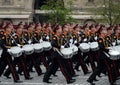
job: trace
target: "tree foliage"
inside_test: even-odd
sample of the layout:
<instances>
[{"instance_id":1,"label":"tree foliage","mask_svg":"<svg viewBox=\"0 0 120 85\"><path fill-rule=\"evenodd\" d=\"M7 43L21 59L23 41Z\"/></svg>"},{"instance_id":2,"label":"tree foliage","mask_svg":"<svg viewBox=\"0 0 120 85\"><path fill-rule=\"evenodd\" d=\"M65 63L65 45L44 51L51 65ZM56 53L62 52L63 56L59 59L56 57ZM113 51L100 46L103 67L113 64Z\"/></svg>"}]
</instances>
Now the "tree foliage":
<instances>
[{"instance_id":1,"label":"tree foliage","mask_svg":"<svg viewBox=\"0 0 120 85\"><path fill-rule=\"evenodd\" d=\"M97 6L95 9L91 9L91 12L95 13L95 15L100 15L102 17L102 21L105 23L109 23L107 24L112 25L120 23L120 0L102 0L101 7L98 8Z\"/></svg>"},{"instance_id":2,"label":"tree foliage","mask_svg":"<svg viewBox=\"0 0 120 85\"><path fill-rule=\"evenodd\" d=\"M72 17L68 16L72 13L71 12L70 8L66 8L64 5L64 4L63 0L47 0L49 1L45 2L45 5L44 5L39 9L44 10L48 13L45 14L48 15L48 22L54 23L57 22L61 24L64 24L66 22L74 22L75 21ZM70 1L71 3L71 0Z\"/></svg>"}]
</instances>

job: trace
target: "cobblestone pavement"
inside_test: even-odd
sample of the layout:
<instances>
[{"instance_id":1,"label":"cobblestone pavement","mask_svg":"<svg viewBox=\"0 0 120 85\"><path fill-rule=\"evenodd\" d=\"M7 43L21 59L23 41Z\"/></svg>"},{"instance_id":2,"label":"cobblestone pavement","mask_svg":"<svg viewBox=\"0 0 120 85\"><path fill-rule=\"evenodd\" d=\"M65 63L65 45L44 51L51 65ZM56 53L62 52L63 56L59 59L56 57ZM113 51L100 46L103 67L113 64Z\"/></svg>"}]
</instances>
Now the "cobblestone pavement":
<instances>
[{"instance_id":1,"label":"cobblestone pavement","mask_svg":"<svg viewBox=\"0 0 120 85\"><path fill-rule=\"evenodd\" d=\"M0 85L47 85L47 83L43 83L42 81L43 77L44 74L43 75L39 76L38 77L36 72L34 73L30 73L31 76L34 77L32 80L26 80L25 81L24 76L20 76L21 81L24 81L21 83L15 83L14 84L13 79L7 79L3 76L0 77L1 82ZM76 74L80 75L76 77L73 78L76 79L76 82L75 82L69 85L90 85L87 81L86 83L87 78L91 75L90 74L84 75L82 71L82 69L80 72L76 72ZM57 77L55 77L51 76L52 80L49 80L53 83L49 85L66 85L67 84L64 77L61 72L62 71L57 71L57 73L55 73L59 76ZM108 79L107 76L102 75L102 77L101 78L97 77L97 79L100 80L94 83L97 85L109 85ZM43 71L43 74L45 71L45 69L43 65L41 67ZM90 71L92 70L90 69L89 69Z\"/></svg>"},{"instance_id":2,"label":"cobblestone pavement","mask_svg":"<svg viewBox=\"0 0 120 85\"><path fill-rule=\"evenodd\" d=\"M42 81L43 77L44 74L40 76L37 76L36 72L32 73L30 73L31 77L33 77L33 79L31 80L26 80L25 81L24 76L20 76L20 80L24 82L20 83L15 83L14 84L13 79L7 79L3 76L0 77L0 82L1 80L0 85L48 85L47 83L43 83ZM80 75L76 77L73 78L76 79L76 82L75 82L69 85L91 85L87 82L86 81L90 75L91 74L84 75L82 71L82 69L80 72L76 72L76 74ZM59 76L57 77L55 77L51 76L52 80L49 80L53 83L52 84L48 84L51 85L67 85L67 84L64 77L61 72L62 71L57 71L57 73L55 73ZM101 78L97 77L97 79L100 80L94 83L97 85L109 85L108 78L107 76L102 75L102 77ZM43 73L45 73L45 69L43 65L39 66L42 68ZM117 85L120 85L120 80L118 80L116 81ZM89 68L89 69L92 73L91 68ZM80 67L79 69L81 69Z\"/></svg>"}]
</instances>

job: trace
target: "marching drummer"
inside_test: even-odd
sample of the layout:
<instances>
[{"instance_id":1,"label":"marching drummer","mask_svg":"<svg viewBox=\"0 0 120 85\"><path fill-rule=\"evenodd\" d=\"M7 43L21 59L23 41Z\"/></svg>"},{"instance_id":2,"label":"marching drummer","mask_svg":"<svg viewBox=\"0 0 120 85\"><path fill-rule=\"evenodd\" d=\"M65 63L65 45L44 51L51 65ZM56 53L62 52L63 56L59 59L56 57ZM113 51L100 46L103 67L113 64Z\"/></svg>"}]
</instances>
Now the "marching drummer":
<instances>
[{"instance_id":1,"label":"marching drummer","mask_svg":"<svg viewBox=\"0 0 120 85\"><path fill-rule=\"evenodd\" d=\"M11 35L12 29L11 28L11 24L7 24L7 26L5 28L5 33L1 38L1 43L0 43L3 50L1 57L0 68L0 77L2 75L5 69L5 68L7 65L7 63L11 71L14 81L14 82L19 83L22 81L19 81L19 77L16 71L16 69L12 60L12 57L9 53L9 48L11 48L12 42Z\"/></svg>"},{"instance_id":2,"label":"marching drummer","mask_svg":"<svg viewBox=\"0 0 120 85\"><path fill-rule=\"evenodd\" d=\"M106 54L107 54L109 50L107 49L108 43L105 43L105 38L107 35L107 30L103 29L100 31L100 37L98 41L100 49L99 57L100 63L95 70L90 76L87 81L93 85L94 85L93 81L96 77L98 75L103 71L104 71L105 68L108 73L108 76L110 84L113 85L113 84L115 81L114 76L113 78L114 74L114 72L113 74L111 69L113 69L111 67L110 60L107 56Z\"/></svg>"},{"instance_id":3,"label":"marching drummer","mask_svg":"<svg viewBox=\"0 0 120 85\"><path fill-rule=\"evenodd\" d=\"M86 24L87 25L83 26L84 32L81 37L81 39L80 43L90 43L90 33L91 31L88 25ZM83 58L84 58L86 63L89 64L89 62L93 71L94 71L96 66L95 65L93 58L94 57L92 57L90 52L85 52L87 53L83 53ZM87 56L88 56L88 57L87 58Z\"/></svg>"},{"instance_id":4,"label":"marching drummer","mask_svg":"<svg viewBox=\"0 0 120 85\"><path fill-rule=\"evenodd\" d=\"M19 67L18 72L21 76L22 70L24 73L25 79L32 79L32 76L31 78L29 72L25 63L25 59L23 54L22 56L16 57L14 57L14 61L13 61L15 66L18 64ZM13 36L14 41L13 45L14 43L14 46L18 46L19 47L23 46L25 42L24 41L22 37L23 31L23 29L21 25L20 27L20 23L16 29L16 35ZM5 71L4 76L9 77L10 73L11 73L10 68L9 68ZM17 50L16 48L15 50Z\"/></svg>"},{"instance_id":5,"label":"marching drummer","mask_svg":"<svg viewBox=\"0 0 120 85\"><path fill-rule=\"evenodd\" d=\"M39 77L42 73L42 71L38 63L37 62L37 61L34 56L37 56L35 55L37 54L33 53L29 55L26 55L26 62L30 72L31 70L33 73L33 69L32 69L34 65L36 71ZM24 35L25 40L27 40L28 44L33 44L34 43L34 39L35 39L34 35L33 35L35 31L35 24L34 23L30 23L27 29L28 29L26 33Z\"/></svg>"},{"instance_id":6,"label":"marching drummer","mask_svg":"<svg viewBox=\"0 0 120 85\"><path fill-rule=\"evenodd\" d=\"M55 35L54 34L53 39L51 43L54 49L53 55L54 55L52 59L52 61L49 67L44 76L43 81L44 82L51 83L49 80L50 75L51 77L51 73L52 75L54 71L56 73L57 70L60 66L60 69L65 78L67 82L68 83L72 83L76 81L72 79L71 75L70 75L68 70L66 69L65 62L64 58L60 55L62 54L59 54L59 53L61 46L61 42L59 41L61 41L60 37L62 33L62 29L60 25L59 25L54 29Z\"/></svg>"},{"instance_id":7,"label":"marching drummer","mask_svg":"<svg viewBox=\"0 0 120 85\"><path fill-rule=\"evenodd\" d=\"M88 73L88 69L85 62L84 62L80 49L78 49L78 53L75 57L76 65L75 64L75 68L77 71L81 71L79 69L80 64L83 71L85 75L86 74ZM77 35L76 34L77 38L77 42L76 45L79 46L82 34L81 30L82 30L80 26L78 25L77 24L74 28L73 27L74 31Z\"/></svg>"}]
</instances>

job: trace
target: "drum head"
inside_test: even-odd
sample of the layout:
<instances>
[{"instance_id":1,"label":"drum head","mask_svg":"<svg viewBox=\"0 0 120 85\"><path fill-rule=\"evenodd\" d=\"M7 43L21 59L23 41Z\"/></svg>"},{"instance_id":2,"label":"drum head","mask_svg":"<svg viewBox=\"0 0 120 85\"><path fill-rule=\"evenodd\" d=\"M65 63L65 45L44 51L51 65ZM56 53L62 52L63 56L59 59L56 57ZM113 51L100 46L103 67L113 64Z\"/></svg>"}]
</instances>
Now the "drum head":
<instances>
[{"instance_id":1,"label":"drum head","mask_svg":"<svg viewBox=\"0 0 120 85\"><path fill-rule=\"evenodd\" d=\"M120 55L120 53L119 52L114 50L110 50L109 53L111 56L116 56Z\"/></svg>"},{"instance_id":2,"label":"drum head","mask_svg":"<svg viewBox=\"0 0 120 85\"><path fill-rule=\"evenodd\" d=\"M39 43L35 43L37 44L33 44L33 48L36 49L42 49L43 48L41 44Z\"/></svg>"},{"instance_id":3,"label":"drum head","mask_svg":"<svg viewBox=\"0 0 120 85\"><path fill-rule=\"evenodd\" d=\"M64 55L69 55L73 53L73 51L69 48L63 48L62 50L61 48L61 53Z\"/></svg>"},{"instance_id":4,"label":"drum head","mask_svg":"<svg viewBox=\"0 0 120 85\"><path fill-rule=\"evenodd\" d=\"M10 50L13 54L16 54L21 52L23 50L19 47L11 47Z\"/></svg>"}]
</instances>

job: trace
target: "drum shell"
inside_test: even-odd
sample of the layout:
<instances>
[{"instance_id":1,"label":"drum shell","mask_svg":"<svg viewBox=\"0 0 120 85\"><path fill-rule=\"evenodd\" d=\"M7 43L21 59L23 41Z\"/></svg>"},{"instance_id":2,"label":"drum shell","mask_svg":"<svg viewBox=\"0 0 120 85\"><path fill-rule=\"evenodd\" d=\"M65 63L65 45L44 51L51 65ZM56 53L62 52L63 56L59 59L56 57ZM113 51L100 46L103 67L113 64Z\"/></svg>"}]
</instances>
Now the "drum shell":
<instances>
[{"instance_id":1,"label":"drum shell","mask_svg":"<svg viewBox=\"0 0 120 85\"><path fill-rule=\"evenodd\" d=\"M108 57L112 60L116 60L120 59L120 54L116 54L116 55L111 54L111 52L107 52L111 55Z\"/></svg>"},{"instance_id":2,"label":"drum shell","mask_svg":"<svg viewBox=\"0 0 120 85\"><path fill-rule=\"evenodd\" d=\"M14 54L10 52L9 54L14 57L20 57L22 54L22 52L20 52L16 54Z\"/></svg>"},{"instance_id":3,"label":"drum shell","mask_svg":"<svg viewBox=\"0 0 120 85\"><path fill-rule=\"evenodd\" d=\"M98 51L99 49L99 47L95 47L97 48L91 48L92 51Z\"/></svg>"},{"instance_id":4,"label":"drum shell","mask_svg":"<svg viewBox=\"0 0 120 85\"><path fill-rule=\"evenodd\" d=\"M81 43L79 47L82 52L85 53L90 51L90 47L89 44L85 43ZM87 46L87 48L83 48L86 46ZM81 44L84 44L82 47Z\"/></svg>"},{"instance_id":5,"label":"drum shell","mask_svg":"<svg viewBox=\"0 0 120 85\"><path fill-rule=\"evenodd\" d=\"M43 51L43 48L41 44L39 43L38 43L34 44L33 48L34 46L34 51L35 53L39 53ZM40 48L36 48L35 45L38 46L40 46Z\"/></svg>"},{"instance_id":6,"label":"drum shell","mask_svg":"<svg viewBox=\"0 0 120 85\"><path fill-rule=\"evenodd\" d=\"M13 49L14 48L14 50L17 50L15 48L19 48L20 51L17 53L13 53L11 50L9 53L11 56L16 57L20 57L22 55L22 51L21 48L20 48L16 46L15 47L10 47Z\"/></svg>"},{"instance_id":7,"label":"drum shell","mask_svg":"<svg viewBox=\"0 0 120 85\"><path fill-rule=\"evenodd\" d=\"M64 60L65 59L69 59L72 58L73 54L68 54L70 55L63 55Z\"/></svg>"},{"instance_id":8,"label":"drum shell","mask_svg":"<svg viewBox=\"0 0 120 85\"><path fill-rule=\"evenodd\" d=\"M99 47L98 42L94 42L90 43L90 49L93 51L98 51L99 49Z\"/></svg>"},{"instance_id":9,"label":"drum shell","mask_svg":"<svg viewBox=\"0 0 120 85\"><path fill-rule=\"evenodd\" d=\"M26 55L30 55L30 54L34 53L34 49L35 48L31 47L33 49L29 50L26 50L23 45L23 48L22 48L24 52ZM31 46L29 45L24 45L27 46Z\"/></svg>"},{"instance_id":10,"label":"drum shell","mask_svg":"<svg viewBox=\"0 0 120 85\"><path fill-rule=\"evenodd\" d=\"M43 50L45 51L49 51L52 47L50 42L46 41L45 41L40 44L43 46ZM48 43L48 47L47 45Z\"/></svg>"},{"instance_id":11,"label":"drum shell","mask_svg":"<svg viewBox=\"0 0 120 85\"><path fill-rule=\"evenodd\" d=\"M62 55L63 53L63 58L66 59L72 58L73 54L73 52L71 48L65 48L61 49L61 51ZM68 52L67 54L65 53Z\"/></svg>"},{"instance_id":12,"label":"drum shell","mask_svg":"<svg viewBox=\"0 0 120 85\"><path fill-rule=\"evenodd\" d=\"M72 49L73 53L73 55L76 55L78 52L78 47L74 45L73 44L70 48Z\"/></svg>"}]
</instances>

